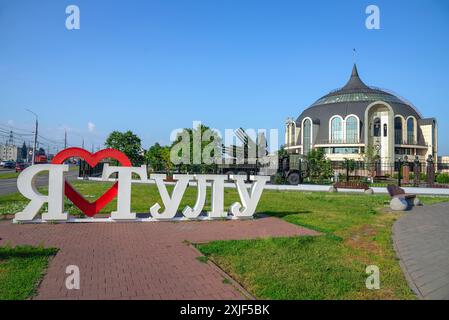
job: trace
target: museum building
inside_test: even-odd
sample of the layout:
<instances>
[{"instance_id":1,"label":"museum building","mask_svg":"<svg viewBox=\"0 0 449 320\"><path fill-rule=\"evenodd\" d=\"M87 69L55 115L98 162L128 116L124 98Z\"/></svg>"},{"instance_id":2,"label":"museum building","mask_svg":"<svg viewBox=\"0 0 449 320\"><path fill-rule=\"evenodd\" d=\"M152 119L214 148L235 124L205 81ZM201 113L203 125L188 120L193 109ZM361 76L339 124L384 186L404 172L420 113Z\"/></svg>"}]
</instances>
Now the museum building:
<instances>
[{"instance_id":1,"label":"museum building","mask_svg":"<svg viewBox=\"0 0 449 320\"><path fill-rule=\"evenodd\" d=\"M364 155L370 147L371 154L377 154L383 163L392 163L407 156L411 160L418 156L420 161L425 161L430 154L437 160L437 123L435 118L424 118L417 109L409 102L387 91L368 86L360 79L356 65L354 65L350 79L344 87L333 91L319 99L308 108L304 110L296 120L289 118L286 122L285 147L288 152L305 155L311 150L317 148L323 148L327 158L333 161L341 161L345 159L364 160Z\"/></svg>"}]
</instances>

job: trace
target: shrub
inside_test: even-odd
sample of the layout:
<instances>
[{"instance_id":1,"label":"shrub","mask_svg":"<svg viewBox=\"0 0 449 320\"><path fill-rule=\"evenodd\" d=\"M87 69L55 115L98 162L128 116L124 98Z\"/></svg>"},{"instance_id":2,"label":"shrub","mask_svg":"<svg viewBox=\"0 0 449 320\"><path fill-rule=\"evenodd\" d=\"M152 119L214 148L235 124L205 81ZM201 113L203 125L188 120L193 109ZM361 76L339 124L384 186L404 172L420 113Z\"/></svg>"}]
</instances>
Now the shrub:
<instances>
[{"instance_id":1,"label":"shrub","mask_svg":"<svg viewBox=\"0 0 449 320\"><path fill-rule=\"evenodd\" d=\"M436 179L437 182L443 184L448 184L449 182L449 174L445 173L441 173L443 174L439 174Z\"/></svg>"},{"instance_id":2,"label":"shrub","mask_svg":"<svg viewBox=\"0 0 449 320\"><path fill-rule=\"evenodd\" d=\"M279 185L284 184L286 183L286 179L281 175L283 174L277 173L276 173L273 179L273 184Z\"/></svg>"}]
</instances>

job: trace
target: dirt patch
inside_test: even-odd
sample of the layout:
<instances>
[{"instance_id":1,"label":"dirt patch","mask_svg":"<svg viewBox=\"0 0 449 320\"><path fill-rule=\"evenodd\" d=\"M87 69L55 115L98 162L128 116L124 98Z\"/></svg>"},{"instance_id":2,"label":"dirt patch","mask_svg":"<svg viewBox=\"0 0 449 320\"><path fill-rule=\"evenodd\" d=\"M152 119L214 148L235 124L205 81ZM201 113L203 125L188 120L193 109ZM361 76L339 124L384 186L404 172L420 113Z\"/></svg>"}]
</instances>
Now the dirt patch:
<instances>
[{"instance_id":1,"label":"dirt patch","mask_svg":"<svg viewBox=\"0 0 449 320\"><path fill-rule=\"evenodd\" d=\"M372 225L365 224L351 231L350 235L345 242L345 244L352 248L366 251L374 253L378 253L380 250L380 248L371 238L377 235L377 231Z\"/></svg>"}]
</instances>

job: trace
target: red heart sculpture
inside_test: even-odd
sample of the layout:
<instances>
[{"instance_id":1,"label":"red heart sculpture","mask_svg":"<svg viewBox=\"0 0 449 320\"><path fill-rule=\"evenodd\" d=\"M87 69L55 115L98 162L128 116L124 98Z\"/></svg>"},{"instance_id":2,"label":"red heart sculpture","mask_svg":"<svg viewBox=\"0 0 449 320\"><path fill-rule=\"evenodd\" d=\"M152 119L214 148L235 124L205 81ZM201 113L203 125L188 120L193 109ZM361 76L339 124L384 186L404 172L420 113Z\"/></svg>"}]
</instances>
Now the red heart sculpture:
<instances>
[{"instance_id":1,"label":"red heart sculpture","mask_svg":"<svg viewBox=\"0 0 449 320\"><path fill-rule=\"evenodd\" d=\"M103 149L93 154L81 148L67 148L58 153L52 160L52 164L61 164L70 157L79 157L83 159L92 167L93 167L100 161L105 158L111 158L115 159L123 166L130 167L132 165L128 157L123 153L114 149ZM95 215L117 196L118 188L118 181L94 202L89 202L66 181L65 184L65 194L69 200L85 214L91 218Z\"/></svg>"}]
</instances>

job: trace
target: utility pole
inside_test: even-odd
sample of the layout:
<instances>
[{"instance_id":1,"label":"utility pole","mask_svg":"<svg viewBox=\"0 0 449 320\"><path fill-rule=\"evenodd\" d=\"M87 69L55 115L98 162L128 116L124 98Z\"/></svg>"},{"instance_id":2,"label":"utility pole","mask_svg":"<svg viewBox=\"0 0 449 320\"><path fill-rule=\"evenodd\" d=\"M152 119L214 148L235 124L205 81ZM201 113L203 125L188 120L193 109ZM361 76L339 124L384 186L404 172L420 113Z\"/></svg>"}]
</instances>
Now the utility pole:
<instances>
[{"instance_id":1,"label":"utility pole","mask_svg":"<svg viewBox=\"0 0 449 320\"><path fill-rule=\"evenodd\" d=\"M35 127L34 142L32 154L32 163L34 166L35 162L35 159L37 143L38 131L38 118L37 114L32 111L28 109L25 110L31 113L35 116Z\"/></svg>"},{"instance_id":2,"label":"utility pole","mask_svg":"<svg viewBox=\"0 0 449 320\"><path fill-rule=\"evenodd\" d=\"M82 138L82 148L83 150L85 146L84 143L84 138Z\"/></svg>"},{"instance_id":3,"label":"utility pole","mask_svg":"<svg viewBox=\"0 0 449 320\"><path fill-rule=\"evenodd\" d=\"M68 148L67 147L67 131L65 128L64 146L64 149Z\"/></svg>"},{"instance_id":4,"label":"utility pole","mask_svg":"<svg viewBox=\"0 0 449 320\"><path fill-rule=\"evenodd\" d=\"M9 144L10 146L14 145L14 142L13 131L11 130L9 135L9 139L6 145L8 146Z\"/></svg>"}]
</instances>

